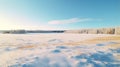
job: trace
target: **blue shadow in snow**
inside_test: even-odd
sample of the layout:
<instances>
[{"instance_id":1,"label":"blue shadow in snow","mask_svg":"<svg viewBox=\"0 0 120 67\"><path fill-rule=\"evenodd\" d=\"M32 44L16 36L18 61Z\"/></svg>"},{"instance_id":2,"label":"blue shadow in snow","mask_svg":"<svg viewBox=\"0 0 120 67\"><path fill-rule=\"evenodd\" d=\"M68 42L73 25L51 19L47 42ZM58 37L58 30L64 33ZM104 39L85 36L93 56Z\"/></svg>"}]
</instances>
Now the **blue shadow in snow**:
<instances>
[{"instance_id":1,"label":"blue shadow in snow","mask_svg":"<svg viewBox=\"0 0 120 67\"><path fill-rule=\"evenodd\" d=\"M57 49L56 49L51 52L53 53L60 53L61 51Z\"/></svg>"},{"instance_id":2,"label":"blue shadow in snow","mask_svg":"<svg viewBox=\"0 0 120 67\"><path fill-rule=\"evenodd\" d=\"M112 52L110 53L100 52L96 52L98 53L95 53L91 55L84 54L80 55L78 55L71 58L73 58L77 60L80 62L77 64L77 67L86 67L90 64L94 67L120 67L120 61L116 60L114 57ZM116 49L111 51L117 51L115 52L120 53L120 49ZM86 59L88 61L84 62L79 61L80 60L82 59ZM96 63L96 61L98 62L100 63ZM107 64L104 63L107 62ZM115 64L114 65L114 63L115 63Z\"/></svg>"},{"instance_id":3,"label":"blue shadow in snow","mask_svg":"<svg viewBox=\"0 0 120 67\"><path fill-rule=\"evenodd\" d=\"M113 44L117 44L117 42L107 42L103 44L96 44L96 46L104 46Z\"/></svg>"},{"instance_id":4,"label":"blue shadow in snow","mask_svg":"<svg viewBox=\"0 0 120 67\"><path fill-rule=\"evenodd\" d=\"M96 46L105 46L105 44L96 44Z\"/></svg>"},{"instance_id":5,"label":"blue shadow in snow","mask_svg":"<svg viewBox=\"0 0 120 67\"><path fill-rule=\"evenodd\" d=\"M116 49L112 49L110 50L114 53L120 53L120 48Z\"/></svg>"},{"instance_id":6,"label":"blue shadow in snow","mask_svg":"<svg viewBox=\"0 0 120 67\"><path fill-rule=\"evenodd\" d=\"M64 46L58 46L55 48L66 49L68 48Z\"/></svg>"},{"instance_id":7,"label":"blue shadow in snow","mask_svg":"<svg viewBox=\"0 0 120 67\"><path fill-rule=\"evenodd\" d=\"M104 62L113 62L114 60L113 55L110 53L99 52L99 53L92 54L90 57L91 58L94 60Z\"/></svg>"}]
</instances>

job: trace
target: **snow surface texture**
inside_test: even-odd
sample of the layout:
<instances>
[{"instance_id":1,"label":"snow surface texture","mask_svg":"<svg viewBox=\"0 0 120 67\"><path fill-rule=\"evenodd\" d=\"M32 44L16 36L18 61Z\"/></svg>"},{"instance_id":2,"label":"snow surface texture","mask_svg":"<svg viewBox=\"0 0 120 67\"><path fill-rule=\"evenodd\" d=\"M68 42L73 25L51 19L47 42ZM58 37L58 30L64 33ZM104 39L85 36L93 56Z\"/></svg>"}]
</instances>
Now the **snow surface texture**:
<instances>
[{"instance_id":1,"label":"snow surface texture","mask_svg":"<svg viewBox=\"0 0 120 67\"><path fill-rule=\"evenodd\" d=\"M74 42L81 41L97 37L111 36L109 35L94 35L88 34L90 35L76 34L20 34L22 35L16 34L0 34L0 67L120 67L120 59L117 59L113 56L118 55L120 55L120 48L115 49L105 48L103 47L114 43L117 43L115 42L108 42L96 44L78 45L69 45L64 43L69 42ZM61 43L65 45L58 45L56 44Z\"/></svg>"}]
</instances>

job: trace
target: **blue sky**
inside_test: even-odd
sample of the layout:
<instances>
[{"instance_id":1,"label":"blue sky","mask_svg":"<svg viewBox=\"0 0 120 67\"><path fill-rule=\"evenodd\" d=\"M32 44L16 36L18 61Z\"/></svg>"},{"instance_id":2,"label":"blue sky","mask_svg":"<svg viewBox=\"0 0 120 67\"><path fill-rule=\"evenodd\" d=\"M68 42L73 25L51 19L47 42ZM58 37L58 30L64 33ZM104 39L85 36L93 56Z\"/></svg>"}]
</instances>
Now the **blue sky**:
<instances>
[{"instance_id":1,"label":"blue sky","mask_svg":"<svg viewBox=\"0 0 120 67\"><path fill-rule=\"evenodd\" d=\"M25 29L32 30L36 29L45 30L51 30L72 29L91 28L96 28L109 27L113 27L120 26L120 0L0 0L0 30L5 29Z\"/></svg>"}]
</instances>

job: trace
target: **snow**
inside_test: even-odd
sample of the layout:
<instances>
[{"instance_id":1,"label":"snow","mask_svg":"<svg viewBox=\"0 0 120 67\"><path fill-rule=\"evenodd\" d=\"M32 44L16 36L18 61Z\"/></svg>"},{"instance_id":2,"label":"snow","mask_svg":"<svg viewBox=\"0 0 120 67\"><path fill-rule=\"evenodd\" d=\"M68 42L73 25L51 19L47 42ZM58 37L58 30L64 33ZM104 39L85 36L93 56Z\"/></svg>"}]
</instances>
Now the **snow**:
<instances>
[{"instance_id":1,"label":"snow","mask_svg":"<svg viewBox=\"0 0 120 67\"><path fill-rule=\"evenodd\" d=\"M119 47L118 49L114 49L112 50L109 48L103 47L107 45L108 45L112 43L117 43L115 42L105 42L97 44L76 45L70 45L65 43L71 42L75 42L82 41L89 39L96 38L94 37L99 37L112 36L110 35L90 34L0 34L0 67L111 67L109 66L115 67L119 67L120 65L120 60L115 59L114 56L115 55L120 54Z\"/></svg>"}]
</instances>

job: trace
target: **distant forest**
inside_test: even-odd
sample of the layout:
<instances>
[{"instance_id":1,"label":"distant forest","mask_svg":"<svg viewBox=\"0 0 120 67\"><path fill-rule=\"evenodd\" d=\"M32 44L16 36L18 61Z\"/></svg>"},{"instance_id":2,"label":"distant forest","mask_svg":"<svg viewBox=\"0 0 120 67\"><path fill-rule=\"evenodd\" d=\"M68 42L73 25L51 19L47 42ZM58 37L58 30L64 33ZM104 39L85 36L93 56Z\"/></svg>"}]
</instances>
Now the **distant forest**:
<instances>
[{"instance_id":1,"label":"distant forest","mask_svg":"<svg viewBox=\"0 0 120 67\"><path fill-rule=\"evenodd\" d=\"M114 28L106 28L92 29L86 29L72 30L4 30L0 31L1 33L6 34L20 34L33 33L73 33L86 34L120 34L120 27L116 27Z\"/></svg>"}]
</instances>

